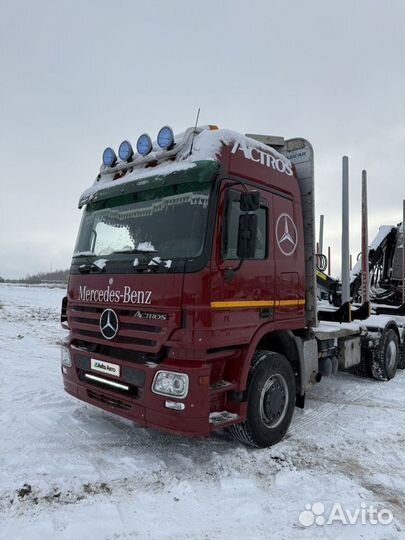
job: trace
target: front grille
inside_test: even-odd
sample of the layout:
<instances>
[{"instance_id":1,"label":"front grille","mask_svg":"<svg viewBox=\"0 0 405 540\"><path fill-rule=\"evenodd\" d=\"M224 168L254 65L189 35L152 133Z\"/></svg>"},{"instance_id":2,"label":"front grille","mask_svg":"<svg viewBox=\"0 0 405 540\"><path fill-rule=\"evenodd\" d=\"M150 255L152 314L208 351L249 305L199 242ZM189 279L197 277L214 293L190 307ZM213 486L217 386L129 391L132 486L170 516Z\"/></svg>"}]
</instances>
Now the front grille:
<instances>
[{"instance_id":1,"label":"front grille","mask_svg":"<svg viewBox=\"0 0 405 540\"><path fill-rule=\"evenodd\" d=\"M144 364L149 362L157 364L161 363L164 358L167 357L168 352L166 347L164 347L156 354L140 352L106 345L102 345L88 341L80 340L73 340L72 345L76 348L86 352L99 354L108 357L127 361L140 364Z\"/></svg>"},{"instance_id":2,"label":"front grille","mask_svg":"<svg viewBox=\"0 0 405 540\"><path fill-rule=\"evenodd\" d=\"M161 331L161 328L157 326L149 326L141 324L136 323L132 324L126 323L121 323L119 328L130 330L135 330L143 332L158 333ZM73 321L85 324L93 324L99 328L99 319L92 319L80 317L73 317L72 319ZM102 310L100 310L101 315Z\"/></svg>"},{"instance_id":3,"label":"front grille","mask_svg":"<svg viewBox=\"0 0 405 540\"><path fill-rule=\"evenodd\" d=\"M114 341L118 341L121 344L134 344L149 347L154 347L157 345L157 341L149 340L133 337L120 336ZM100 335L100 332L93 332L85 330L79 329L78 331L78 335L92 338L99 339Z\"/></svg>"},{"instance_id":4,"label":"front grille","mask_svg":"<svg viewBox=\"0 0 405 540\"><path fill-rule=\"evenodd\" d=\"M160 361L160 357L163 353L165 344L173 330L181 325L180 321L181 315L180 310L166 310L169 316L168 320L146 319L139 320L133 316L141 309L139 308L123 309L112 305L112 309L117 313L119 321L119 329L117 335L110 341L104 338L100 329L100 316L106 307L91 306L80 304L70 301L68 308L69 325L74 343L85 343L86 350L93 352L98 352L107 356L131 360L131 354L133 361ZM148 308L142 307L142 312L147 312ZM141 360L139 355L149 355Z\"/></svg>"}]
</instances>

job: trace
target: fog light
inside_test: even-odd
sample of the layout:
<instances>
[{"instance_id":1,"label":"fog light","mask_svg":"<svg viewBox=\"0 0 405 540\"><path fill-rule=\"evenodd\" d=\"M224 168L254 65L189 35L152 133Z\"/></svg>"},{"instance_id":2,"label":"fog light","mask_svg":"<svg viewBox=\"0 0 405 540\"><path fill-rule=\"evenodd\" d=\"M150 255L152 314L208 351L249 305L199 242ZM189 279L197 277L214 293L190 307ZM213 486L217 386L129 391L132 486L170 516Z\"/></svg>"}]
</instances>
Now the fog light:
<instances>
[{"instance_id":1,"label":"fog light","mask_svg":"<svg viewBox=\"0 0 405 540\"><path fill-rule=\"evenodd\" d=\"M104 151L103 153L102 160L105 167L111 167L116 163L117 159L117 157L114 151L111 147L107 147Z\"/></svg>"},{"instance_id":2,"label":"fog light","mask_svg":"<svg viewBox=\"0 0 405 540\"><path fill-rule=\"evenodd\" d=\"M160 130L158 134L157 139L158 144L161 148L166 150L171 149L174 145L174 134L172 129L168 126L163 126Z\"/></svg>"},{"instance_id":3,"label":"fog light","mask_svg":"<svg viewBox=\"0 0 405 540\"><path fill-rule=\"evenodd\" d=\"M133 150L132 146L129 141L125 140L119 146L118 154L121 160L124 161L130 161L133 156Z\"/></svg>"},{"instance_id":4,"label":"fog light","mask_svg":"<svg viewBox=\"0 0 405 540\"><path fill-rule=\"evenodd\" d=\"M138 138L137 145L137 152L143 156L145 156L151 152L153 147L152 141L149 135L145 133Z\"/></svg>"},{"instance_id":5,"label":"fog light","mask_svg":"<svg viewBox=\"0 0 405 540\"><path fill-rule=\"evenodd\" d=\"M184 410L185 408L185 404L183 403L170 401L166 400L165 403L165 407L169 409L180 411Z\"/></svg>"},{"instance_id":6,"label":"fog light","mask_svg":"<svg viewBox=\"0 0 405 540\"><path fill-rule=\"evenodd\" d=\"M69 349L63 346L61 348L61 362L62 366L70 367L72 366L72 362L70 353Z\"/></svg>"},{"instance_id":7,"label":"fog light","mask_svg":"<svg viewBox=\"0 0 405 540\"><path fill-rule=\"evenodd\" d=\"M183 398L188 394L189 379L188 375L169 371L158 371L155 376L152 386L152 390L154 393L166 396L174 396L179 398Z\"/></svg>"}]
</instances>

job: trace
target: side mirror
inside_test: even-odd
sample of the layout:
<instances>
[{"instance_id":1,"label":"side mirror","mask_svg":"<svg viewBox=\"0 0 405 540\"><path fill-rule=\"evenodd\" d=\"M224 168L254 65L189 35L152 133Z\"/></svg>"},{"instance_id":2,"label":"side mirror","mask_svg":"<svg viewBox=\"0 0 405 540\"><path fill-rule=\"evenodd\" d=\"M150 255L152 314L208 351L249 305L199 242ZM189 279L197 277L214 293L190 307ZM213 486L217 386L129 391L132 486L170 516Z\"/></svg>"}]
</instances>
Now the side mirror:
<instances>
[{"instance_id":1,"label":"side mirror","mask_svg":"<svg viewBox=\"0 0 405 540\"><path fill-rule=\"evenodd\" d=\"M253 258L255 254L258 223L257 214L242 214L239 218L237 252L237 256L242 260L248 258Z\"/></svg>"},{"instance_id":2,"label":"side mirror","mask_svg":"<svg viewBox=\"0 0 405 540\"><path fill-rule=\"evenodd\" d=\"M243 212L249 212L258 210L260 206L260 192L256 190L241 193L240 198L240 210Z\"/></svg>"}]
</instances>

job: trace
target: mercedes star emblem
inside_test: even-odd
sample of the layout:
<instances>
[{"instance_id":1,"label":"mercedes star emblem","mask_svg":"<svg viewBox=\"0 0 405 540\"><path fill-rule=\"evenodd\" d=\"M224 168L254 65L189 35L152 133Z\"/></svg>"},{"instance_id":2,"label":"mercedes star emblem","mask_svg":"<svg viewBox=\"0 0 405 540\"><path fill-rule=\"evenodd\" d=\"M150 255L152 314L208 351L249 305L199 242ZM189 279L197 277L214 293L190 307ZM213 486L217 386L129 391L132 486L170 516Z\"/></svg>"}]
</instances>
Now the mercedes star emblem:
<instances>
[{"instance_id":1,"label":"mercedes star emblem","mask_svg":"<svg viewBox=\"0 0 405 540\"><path fill-rule=\"evenodd\" d=\"M294 222L288 214L284 213L279 216L276 225L276 237L278 246L280 250L283 254L287 256L291 256L295 251L297 246L298 238L297 230Z\"/></svg>"},{"instance_id":2,"label":"mercedes star emblem","mask_svg":"<svg viewBox=\"0 0 405 540\"><path fill-rule=\"evenodd\" d=\"M107 307L102 313L100 317L100 322L99 324L101 333L105 339L109 340L113 339L116 335L118 331L119 325L118 321L118 317L115 311Z\"/></svg>"}]
</instances>

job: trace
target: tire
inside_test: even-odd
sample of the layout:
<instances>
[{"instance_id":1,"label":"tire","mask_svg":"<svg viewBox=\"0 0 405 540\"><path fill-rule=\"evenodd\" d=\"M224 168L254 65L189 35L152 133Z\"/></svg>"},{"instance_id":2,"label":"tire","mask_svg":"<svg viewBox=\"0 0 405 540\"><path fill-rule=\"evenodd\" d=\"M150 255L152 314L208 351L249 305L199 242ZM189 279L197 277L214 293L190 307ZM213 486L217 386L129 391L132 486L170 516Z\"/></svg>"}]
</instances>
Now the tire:
<instances>
[{"instance_id":1,"label":"tire","mask_svg":"<svg viewBox=\"0 0 405 540\"><path fill-rule=\"evenodd\" d=\"M251 446L264 448L276 444L283 438L287 431L291 421L295 405L296 395L295 379L293 370L287 359L281 354L268 351L258 351L254 354L248 379L247 398L248 405L247 410L247 418L245 422L232 426L229 430L236 439Z\"/></svg>"},{"instance_id":2,"label":"tire","mask_svg":"<svg viewBox=\"0 0 405 540\"><path fill-rule=\"evenodd\" d=\"M400 354L399 341L396 333L393 329L389 329L385 333L379 347L372 355L370 364L372 375L375 379L382 380L390 380L395 376L399 361Z\"/></svg>"}]
</instances>

